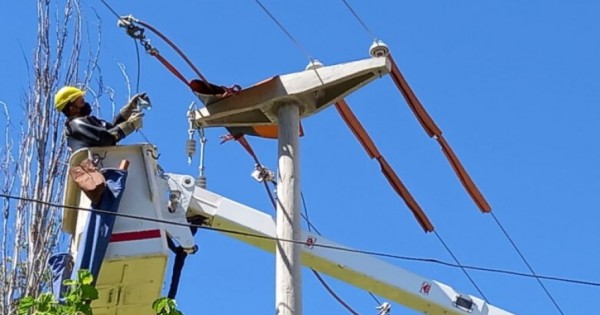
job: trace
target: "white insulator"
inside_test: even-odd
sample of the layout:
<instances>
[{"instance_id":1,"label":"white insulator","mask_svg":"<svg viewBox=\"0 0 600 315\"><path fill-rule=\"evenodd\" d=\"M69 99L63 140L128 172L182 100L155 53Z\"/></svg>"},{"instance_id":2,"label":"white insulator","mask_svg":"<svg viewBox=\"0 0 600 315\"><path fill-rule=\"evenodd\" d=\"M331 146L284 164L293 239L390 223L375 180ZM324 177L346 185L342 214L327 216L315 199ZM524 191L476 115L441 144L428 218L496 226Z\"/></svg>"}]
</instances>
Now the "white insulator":
<instances>
[{"instance_id":1,"label":"white insulator","mask_svg":"<svg viewBox=\"0 0 600 315\"><path fill-rule=\"evenodd\" d=\"M320 61L316 59L312 59L306 67L305 70L314 70L320 68L324 66Z\"/></svg>"},{"instance_id":2,"label":"white insulator","mask_svg":"<svg viewBox=\"0 0 600 315\"><path fill-rule=\"evenodd\" d=\"M383 41L379 40L375 40L369 49L369 54L373 57L386 57L388 56L390 51L389 48Z\"/></svg>"}]
</instances>

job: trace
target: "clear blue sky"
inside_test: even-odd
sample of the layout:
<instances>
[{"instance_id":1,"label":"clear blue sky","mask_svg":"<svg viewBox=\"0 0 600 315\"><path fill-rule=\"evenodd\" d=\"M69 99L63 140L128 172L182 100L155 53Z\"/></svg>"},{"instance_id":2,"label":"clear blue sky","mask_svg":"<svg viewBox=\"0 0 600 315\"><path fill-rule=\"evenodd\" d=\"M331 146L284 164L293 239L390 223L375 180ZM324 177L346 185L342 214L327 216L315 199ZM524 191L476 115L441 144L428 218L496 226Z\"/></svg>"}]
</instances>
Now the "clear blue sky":
<instances>
[{"instance_id":1,"label":"clear blue sky","mask_svg":"<svg viewBox=\"0 0 600 315\"><path fill-rule=\"evenodd\" d=\"M600 2L591 0L573 1L394 1L349 1L377 36L388 44L402 71L490 203L495 213L538 274L600 282L599 228L600 152L596 138L600 115ZM369 159L332 107L303 121L306 136L302 140L302 185L313 224L328 238L351 247L400 255L452 261L434 234L424 234L404 204L388 185L375 161ZM346 99L462 264L528 272L490 215L481 214L463 189L434 140L427 137L389 77L384 77ZM109 1L120 14L132 14L158 28L182 48L210 81L225 85L238 84L246 87L270 76L303 70L308 59L252 0L218 1L123 1ZM196 237L201 251L187 261L177 301L185 314L272 314L274 309L274 256L210 231L200 231ZM372 39L340 1L263 1L310 55L329 65L367 57ZM160 148L160 164L169 172L197 175L197 158L192 166L187 166L184 148L187 126L185 112L194 95L150 56L142 54L141 89L150 94L155 107L145 116L144 134ZM27 84L27 70L20 47L29 58L35 41L35 6L26 0L0 3L0 87L0 99L18 114L20 97ZM263 187L250 178L253 162L238 144L217 145L224 128L208 132L207 172L210 190L273 214ZM482 272L469 272L491 303L518 314L559 314L535 280ZM93 8L102 17L102 67L104 83L116 89L120 103L126 100L125 83L116 63L124 63L133 81L136 71L135 49L130 39L116 25L115 17L98 1L86 1L82 7L91 28L95 27ZM549 281L543 281L566 314L595 314L600 288ZM460 270L431 264L389 260L389 262L467 293L479 295ZM346 314L305 268L304 277L304 314ZM329 283L360 314L375 314L375 303L367 293L330 278ZM276 142L249 139L265 165L276 168ZM193 75L158 37L150 36L154 45L191 79ZM414 314L396 304L392 314ZM126 143L144 141L140 135L133 135ZM106 104L101 116L111 115Z\"/></svg>"}]
</instances>

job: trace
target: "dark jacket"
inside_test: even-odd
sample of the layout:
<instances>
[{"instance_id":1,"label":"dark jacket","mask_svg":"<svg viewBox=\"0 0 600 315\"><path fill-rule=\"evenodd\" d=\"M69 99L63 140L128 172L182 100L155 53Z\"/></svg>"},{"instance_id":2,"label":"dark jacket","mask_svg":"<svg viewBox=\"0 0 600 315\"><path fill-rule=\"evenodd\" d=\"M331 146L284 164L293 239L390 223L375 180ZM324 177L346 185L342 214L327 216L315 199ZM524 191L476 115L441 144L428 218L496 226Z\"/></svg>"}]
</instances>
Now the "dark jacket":
<instances>
[{"instance_id":1,"label":"dark jacket","mask_svg":"<svg viewBox=\"0 0 600 315\"><path fill-rule=\"evenodd\" d=\"M125 136L121 130L116 125L126 120L122 116L118 114L111 123L93 116L87 116L68 119L65 123L65 135L67 138L67 144L71 151L73 152L84 147L105 146L113 146Z\"/></svg>"}]
</instances>

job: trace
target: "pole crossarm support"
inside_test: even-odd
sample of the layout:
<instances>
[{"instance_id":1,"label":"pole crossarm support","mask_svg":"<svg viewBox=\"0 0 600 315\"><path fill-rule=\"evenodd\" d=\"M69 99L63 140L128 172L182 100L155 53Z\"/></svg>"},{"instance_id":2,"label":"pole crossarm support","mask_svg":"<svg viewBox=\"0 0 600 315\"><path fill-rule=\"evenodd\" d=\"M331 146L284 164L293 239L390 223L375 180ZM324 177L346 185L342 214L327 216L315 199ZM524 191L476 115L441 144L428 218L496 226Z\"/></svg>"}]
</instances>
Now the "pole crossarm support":
<instances>
[{"instance_id":1,"label":"pole crossarm support","mask_svg":"<svg viewBox=\"0 0 600 315\"><path fill-rule=\"evenodd\" d=\"M191 119L196 127L230 127L237 126L270 125L278 123L278 109L281 104L295 103L299 105L301 118L307 117L316 113L346 96L372 81L390 72L391 65L386 57L376 57L289 74L274 76L243 90L236 94L220 98L215 96L201 97L206 107L191 112Z\"/></svg>"}]
</instances>

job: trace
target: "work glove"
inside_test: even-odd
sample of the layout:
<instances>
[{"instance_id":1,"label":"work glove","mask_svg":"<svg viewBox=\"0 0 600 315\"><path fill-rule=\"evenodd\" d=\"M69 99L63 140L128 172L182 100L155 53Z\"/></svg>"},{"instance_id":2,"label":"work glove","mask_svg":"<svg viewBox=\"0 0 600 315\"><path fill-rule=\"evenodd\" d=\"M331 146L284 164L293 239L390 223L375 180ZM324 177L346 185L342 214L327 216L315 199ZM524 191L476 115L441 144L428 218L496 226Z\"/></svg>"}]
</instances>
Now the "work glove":
<instances>
[{"instance_id":1,"label":"work glove","mask_svg":"<svg viewBox=\"0 0 600 315\"><path fill-rule=\"evenodd\" d=\"M149 98L145 92L141 93L139 93L134 95L129 101L128 103L121 108L119 112L122 118L126 120L130 118L133 112L138 106L138 102L141 100L149 103Z\"/></svg>"},{"instance_id":2,"label":"work glove","mask_svg":"<svg viewBox=\"0 0 600 315\"><path fill-rule=\"evenodd\" d=\"M134 112L126 121L119 124L117 126L122 132L124 136L126 136L130 134L134 131L142 128L143 124L143 122L142 118L144 114L140 112Z\"/></svg>"}]
</instances>

